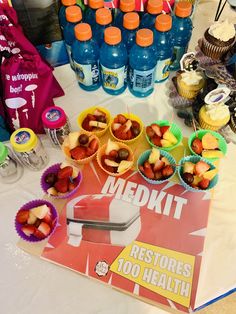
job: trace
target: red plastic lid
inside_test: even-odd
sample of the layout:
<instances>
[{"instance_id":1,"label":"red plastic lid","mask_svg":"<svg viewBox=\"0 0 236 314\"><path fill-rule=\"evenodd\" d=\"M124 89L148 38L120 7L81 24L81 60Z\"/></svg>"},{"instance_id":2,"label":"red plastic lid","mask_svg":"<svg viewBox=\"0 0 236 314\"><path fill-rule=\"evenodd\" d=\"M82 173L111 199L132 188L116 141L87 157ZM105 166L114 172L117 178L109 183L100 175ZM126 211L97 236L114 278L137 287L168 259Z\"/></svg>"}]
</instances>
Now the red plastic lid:
<instances>
[{"instance_id":1,"label":"red plastic lid","mask_svg":"<svg viewBox=\"0 0 236 314\"><path fill-rule=\"evenodd\" d=\"M63 109L59 107L55 106L53 107L48 107L42 114L42 118L43 124L46 128L53 129L57 129L64 126L66 124L67 120L66 115Z\"/></svg>"}]
</instances>

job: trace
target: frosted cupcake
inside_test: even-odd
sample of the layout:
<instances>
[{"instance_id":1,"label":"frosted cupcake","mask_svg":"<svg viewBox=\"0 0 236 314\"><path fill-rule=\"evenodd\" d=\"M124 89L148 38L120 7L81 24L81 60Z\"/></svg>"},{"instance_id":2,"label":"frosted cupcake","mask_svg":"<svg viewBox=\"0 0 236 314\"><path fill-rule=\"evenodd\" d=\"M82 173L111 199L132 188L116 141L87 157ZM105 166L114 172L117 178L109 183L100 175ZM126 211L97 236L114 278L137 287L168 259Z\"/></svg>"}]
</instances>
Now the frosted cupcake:
<instances>
[{"instance_id":1,"label":"frosted cupcake","mask_svg":"<svg viewBox=\"0 0 236 314\"><path fill-rule=\"evenodd\" d=\"M179 95L185 98L189 99L193 99L197 96L200 91L204 86L205 80L201 71L187 71L177 74L177 88Z\"/></svg>"},{"instance_id":2,"label":"frosted cupcake","mask_svg":"<svg viewBox=\"0 0 236 314\"><path fill-rule=\"evenodd\" d=\"M230 114L228 106L223 103L224 102L218 102L220 103L210 104L202 106L199 112L199 121L201 128L210 130L215 131L217 131L228 123L230 119Z\"/></svg>"},{"instance_id":3,"label":"frosted cupcake","mask_svg":"<svg viewBox=\"0 0 236 314\"><path fill-rule=\"evenodd\" d=\"M224 20L226 21L220 21L216 22L209 28L205 31L204 36L202 40L202 44L201 49L204 54L209 57L213 59L220 59L224 54L228 52L233 45L235 41L235 28L233 24L234 23L229 23L228 20Z\"/></svg>"}]
</instances>

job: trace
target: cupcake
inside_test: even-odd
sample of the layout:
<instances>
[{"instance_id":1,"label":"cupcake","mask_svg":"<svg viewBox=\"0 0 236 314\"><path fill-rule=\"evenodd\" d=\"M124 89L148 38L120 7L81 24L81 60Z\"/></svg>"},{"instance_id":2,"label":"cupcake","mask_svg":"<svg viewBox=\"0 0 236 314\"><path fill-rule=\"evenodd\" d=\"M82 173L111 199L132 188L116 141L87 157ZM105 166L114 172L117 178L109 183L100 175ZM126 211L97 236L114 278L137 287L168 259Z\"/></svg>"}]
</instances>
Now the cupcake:
<instances>
[{"instance_id":1,"label":"cupcake","mask_svg":"<svg viewBox=\"0 0 236 314\"><path fill-rule=\"evenodd\" d=\"M197 96L200 91L204 86L205 80L201 71L189 71L187 72L181 72L177 74L177 88L179 95L185 98L189 99L193 99Z\"/></svg>"},{"instance_id":2,"label":"cupcake","mask_svg":"<svg viewBox=\"0 0 236 314\"><path fill-rule=\"evenodd\" d=\"M228 52L233 45L235 41L235 28L233 24L234 23L229 23L228 20L224 20L226 21L219 21L215 22L212 26L205 31L202 41L201 49L204 54L209 57L213 59L221 59L221 58L224 54Z\"/></svg>"},{"instance_id":3,"label":"cupcake","mask_svg":"<svg viewBox=\"0 0 236 314\"><path fill-rule=\"evenodd\" d=\"M233 132L236 133L236 111L235 113L231 115L230 122L230 126Z\"/></svg>"},{"instance_id":4,"label":"cupcake","mask_svg":"<svg viewBox=\"0 0 236 314\"><path fill-rule=\"evenodd\" d=\"M199 112L199 121L201 128L206 129L212 130L213 131L217 131L228 123L230 119L230 114L228 106L223 103L223 102L213 104L209 104L202 106Z\"/></svg>"}]
</instances>

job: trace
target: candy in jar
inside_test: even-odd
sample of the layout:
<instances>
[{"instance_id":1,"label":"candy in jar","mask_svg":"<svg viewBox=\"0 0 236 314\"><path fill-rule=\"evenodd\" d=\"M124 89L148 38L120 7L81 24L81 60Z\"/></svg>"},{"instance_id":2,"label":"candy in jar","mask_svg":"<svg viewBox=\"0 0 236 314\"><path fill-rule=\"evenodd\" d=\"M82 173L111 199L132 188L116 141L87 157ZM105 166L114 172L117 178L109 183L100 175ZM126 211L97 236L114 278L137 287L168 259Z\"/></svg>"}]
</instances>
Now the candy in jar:
<instances>
[{"instance_id":1,"label":"candy in jar","mask_svg":"<svg viewBox=\"0 0 236 314\"><path fill-rule=\"evenodd\" d=\"M17 162L9 148L7 146L0 142L0 181L3 183L13 183L17 181L22 175L23 173L23 169L21 165L17 163Z\"/></svg>"},{"instance_id":2,"label":"candy in jar","mask_svg":"<svg viewBox=\"0 0 236 314\"><path fill-rule=\"evenodd\" d=\"M70 132L70 127L65 113L64 110L59 107L53 106L55 107L50 107L45 110L42 115L42 119L44 127L46 133L50 139L54 146L59 147L63 143L65 136L67 136Z\"/></svg>"},{"instance_id":3,"label":"candy in jar","mask_svg":"<svg viewBox=\"0 0 236 314\"><path fill-rule=\"evenodd\" d=\"M13 148L16 155L22 164L32 170L36 171L41 169L45 167L48 161L48 157L46 153L40 140L32 130L28 128L21 128L12 133L10 138L10 142Z\"/></svg>"}]
</instances>

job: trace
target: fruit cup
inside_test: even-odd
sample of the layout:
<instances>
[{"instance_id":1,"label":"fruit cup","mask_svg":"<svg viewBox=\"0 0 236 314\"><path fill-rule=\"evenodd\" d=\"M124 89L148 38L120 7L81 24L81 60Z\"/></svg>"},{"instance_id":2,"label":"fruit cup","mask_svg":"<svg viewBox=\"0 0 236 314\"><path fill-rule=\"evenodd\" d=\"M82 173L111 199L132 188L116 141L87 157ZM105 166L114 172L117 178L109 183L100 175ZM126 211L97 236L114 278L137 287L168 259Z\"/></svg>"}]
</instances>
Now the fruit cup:
<instances>
[{"instance_id":1,"label":"fruit cup","mask_svg":"<svg viewBox=\"0 0 236 314\"><path fill-rule=\"evenodd\" d=\"M58 198L62 199L71 197L79 188L80 184L82 180L82 174L80 170L76 167L65 162L63 163L58 163L53 165L46 169L41 177L40 184L41 182L41 187L44 193L53 198Z\"/></svg>"},{"instance_id":2,"label":"fruit cup","mask_svg":"<svg viewBox=\"0 0 236 314\"><path fill-rule=\"evenodd\" d=\"M113 138L117 141L119 141L127 144L131 144L138 140L140 137L143 131L143 124L140 118L134 114L132 113L121 113L123 114L118 114L112 121L109 127L110 132Z\"/></svg>"},{"instance_id":3,"label":"fruit cup","mask_svg":"<svg viewBox=\"0 0 236 314\"><path fill-rule=\"evenodd\" d=\"M89 135L82 131L80 132L73 132L68 135L65 139L62 146L62 150L65 156L67 161L73 165L77 166L86 164L92 161L95 157L97 153L98 149L100 145L100 142L97 136L93 134Z\"/></svg>"},{"instance_id":4,"label":"fruit cup","mask_svg":"<svg viewBox=\"0 0 236 314\"><path fill-rule=\"evenodd\" d=\"M207 130L199 130L191 134L188 140L188 146L190 150L191 154L195 155L196 156L201 156L206 159L212 162L222 157L226 154L227 150L227 144L224 138L218 133L213 131Z\"/></svg>"},{"instance_id":5,"label":"fruit cup","mask_svg":"<svg viewBox=\"0 0 236 314\"><path fill-rule=\"evenodd\" d=\"M176 162L174 158L167 152L156 148L152 148L143 152L139 157L137 163L138 171L143 178L150 184L161 184L166 181L171 179L174 175L176 171Z\"/></svg>"},{"instance_id":6,"label":"fruit cup","mask_svg":"<svg viewBox=\"0 0 236 314\"><path fill-rule=\"evenodd\" d=\"M122 175L132 168L134 160L134 156L132 150L125 144L121 142L114 142L108 139L108 143L103 145L98 151L97 157L97 161L100 168L108 174L112 176L116 176L117 177ZM120 155L121 150L123 154L123 155L124 156ZM105 163L107 162L108 164Z\"/></svg>"},{"instance_id":7,"label":"fruit cup","mask_svg":"<svg viewBox=\"0 0 236 314\"><path fill-rule=\"evenodd\" d=\"M50 202L43 200L33 200L23 205L17 213L15 219L15 228L18 235L24 240L31 242L38 242L43 240L49 237L55 230L57 225L58 219L58 215L56 210L54 206Z\"/></svg>"},{"instance_id":8,"label":"fruit cup","mask_svg":"<svg viewBox=\"0 0 236 314\"><path fill-rule=\"evenodd\" d=\"M218 181L218 176L216 167L208 160L203 158L199 156L188 156L181 159L179 163L178 169L178 173L181 184L183 185L185 189L194 192L204 191L212 189L216 185Z\"/></svg>"},{"instance_id":9,"label":"fruit cup","mask_svg":"<svg viewBox=\"0 0 236 314\"><path fill-rule=\"evenodd\" d=\"M160 120L154 122L150 125L146 127L146 138L150 146L154 147L159 148L166 151L170 151L179 145L182 141L183 136L180 127L174 123L170 123L169 121L165 120Z\"/></svg>"},{"instance_id":10,"label":"fruit cup","mask_svg":"<svg viewBox=\"0 0 236 314\"><path fill-rule=\"evenodd\" d=\"M81 112L79 116L78 117L78 122L79 128L83 130L83 132L89 135L93 134L97 136L98 137L100 137L105 134L109 127L109 125L111 121L111 117L110 112L106 109L102 107L97 106L93 106ZM97 125L99 125L103 127L96 130L96 126L96 122L100 122ZM90 122L95 125L93 127L89 125L90 121L90 120L94 122ZM91 128L93 128L93 130L87 130ZM105 115L105 120L104 117L103 112ZM104 125L104 123L106 124L108 125Z\"/></svg>"}]
</instances>

